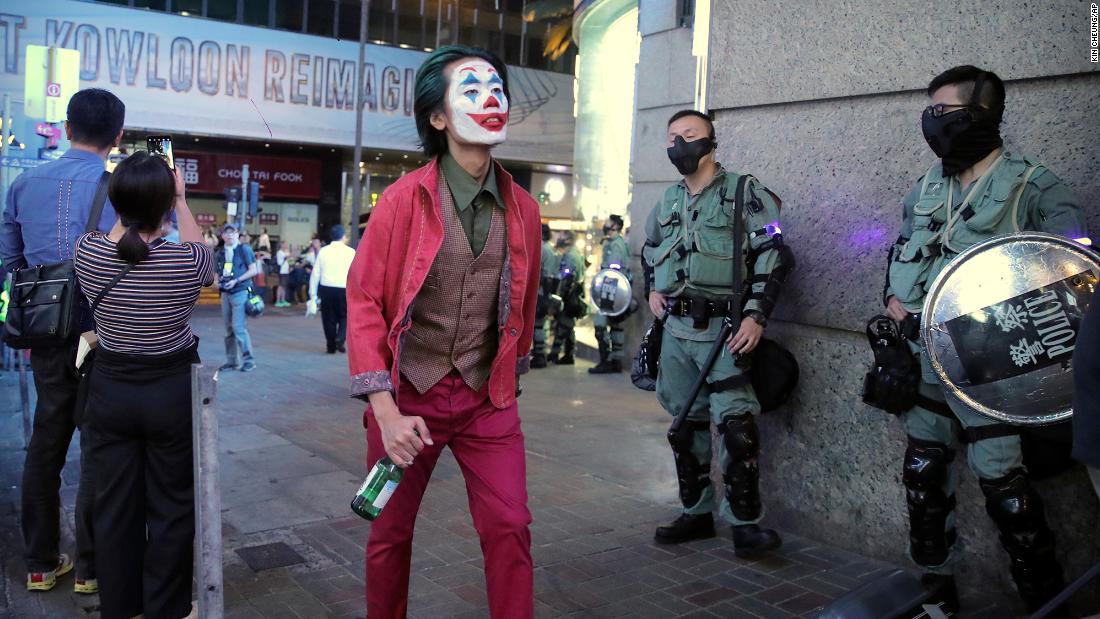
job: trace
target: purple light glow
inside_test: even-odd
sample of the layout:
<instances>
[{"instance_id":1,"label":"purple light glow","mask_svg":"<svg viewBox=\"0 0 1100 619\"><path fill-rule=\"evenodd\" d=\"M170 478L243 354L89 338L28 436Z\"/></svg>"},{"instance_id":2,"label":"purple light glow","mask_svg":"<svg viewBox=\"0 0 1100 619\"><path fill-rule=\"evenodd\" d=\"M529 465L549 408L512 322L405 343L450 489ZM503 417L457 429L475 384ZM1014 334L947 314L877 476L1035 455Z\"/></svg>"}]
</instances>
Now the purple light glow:
<instances>
[{"instance_id":1,"label":"purple light glow","mask_svg":"<svg viewBox=\"0 0 1100 619\"><path fill-rule=\"evenodd\" d=\"M886 237L886 229L879 227L863 227L855 231L849 238L849 245L859 248L870 248L882 244L882 240Z\"/></svg>"},{"instance_id":2,"label":"purple light glow","mask_svg":"<svg viewBox=\"0 0 1100 619\"><path fill-rule=\"evenodd\" d=\"M782 230L780 226L778 221L774 221L766 224L765 229L767 236L774 236L782 234Z\"/></svg>"}]
</instances>

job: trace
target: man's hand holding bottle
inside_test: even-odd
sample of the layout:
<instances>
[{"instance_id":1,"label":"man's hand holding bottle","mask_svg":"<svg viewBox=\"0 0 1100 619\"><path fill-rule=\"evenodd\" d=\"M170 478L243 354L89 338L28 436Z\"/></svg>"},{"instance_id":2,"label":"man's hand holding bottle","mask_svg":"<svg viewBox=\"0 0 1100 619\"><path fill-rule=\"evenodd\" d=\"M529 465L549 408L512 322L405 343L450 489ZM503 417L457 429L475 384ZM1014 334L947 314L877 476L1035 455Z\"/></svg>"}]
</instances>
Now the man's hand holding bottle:
<instances>
[{"instance_id":1,"label":"man's hand holding bottle","mask_svg":"<svg viewBox=\"0 0 1100 619\"><path fill-rule=\"evenodd\" d=\"M369 398L374 418L378 424L386 453L395 464L401 468L407 468L412 465L415 457L428 445L434 445L424 420L418 416L406 416L400 413L391 393L387 390L371 394Z\"/></svg>"}]
</instances>

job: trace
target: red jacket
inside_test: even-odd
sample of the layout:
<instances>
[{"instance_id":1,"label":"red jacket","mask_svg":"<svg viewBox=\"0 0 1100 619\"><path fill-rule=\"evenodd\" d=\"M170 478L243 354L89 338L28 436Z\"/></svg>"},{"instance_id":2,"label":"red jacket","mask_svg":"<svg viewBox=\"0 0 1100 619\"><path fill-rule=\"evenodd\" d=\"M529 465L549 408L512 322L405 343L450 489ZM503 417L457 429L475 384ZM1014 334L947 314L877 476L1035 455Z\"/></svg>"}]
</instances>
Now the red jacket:
<instances>
[{"instance_id":1,"label":"red jacket","mask_svg":"<svg viewBox=\"0 0 1100 619\"><path fill-rule=\"evenodd\" d=\"M442 244L444 233L438 192L439 168L436 160L408 174L385 190L374 208L350 270L347 283L349 368L351 376L351 396L363 399L372 392L388 390L396 395L401 335L411 326L411 304L417 295ZM511 176L495 161L498 190L503 200L507 230L506 260L501 275L498 348L488 382L490 401L499 409L514 403L517 376L529 369L536 299L539 285L541 249L541 220L537 203L526 191L514 184Z\"/></svg>"}]
</instances>

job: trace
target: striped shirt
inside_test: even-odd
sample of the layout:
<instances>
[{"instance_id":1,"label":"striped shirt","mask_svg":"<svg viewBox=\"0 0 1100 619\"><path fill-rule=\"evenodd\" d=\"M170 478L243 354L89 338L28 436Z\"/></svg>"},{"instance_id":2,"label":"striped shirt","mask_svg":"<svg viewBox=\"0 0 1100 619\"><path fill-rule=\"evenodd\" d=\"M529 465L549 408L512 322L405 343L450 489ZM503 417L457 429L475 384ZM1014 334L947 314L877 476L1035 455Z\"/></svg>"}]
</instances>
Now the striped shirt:
<instances>
[{"instance_id":1,"label":"striped shirt","mask_svg":"<svg viewBox=\"0 0 1100 619\"><path fill-rule=\"evenodd\" d=\"M150 244L148 256L132 268L105 296L94 312L99 346L112 352L143 355L161 355L180 351L192 345L195 338L189 325L189 319L202 287L213 284L212 257L210 249L203 243L172 243L159 239ZM102 233L94 232L82 236L78 241L75 265L81 288L91 303L102 290L127 264L118 257L115 243Z\"/></svg>"}]
</instances>

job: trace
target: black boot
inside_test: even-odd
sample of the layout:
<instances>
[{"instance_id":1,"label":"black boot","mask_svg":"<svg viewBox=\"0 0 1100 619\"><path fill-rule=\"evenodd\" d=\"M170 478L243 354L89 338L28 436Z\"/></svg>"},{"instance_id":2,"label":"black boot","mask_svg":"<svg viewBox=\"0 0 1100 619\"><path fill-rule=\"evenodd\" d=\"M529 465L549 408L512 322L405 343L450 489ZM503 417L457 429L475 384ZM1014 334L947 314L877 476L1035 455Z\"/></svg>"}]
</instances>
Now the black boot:
<instances>
[{"instance_id":1,"label":"black boot","mask_svg":"<svg viewBox=\"0 0 1100 619\"><path fill-rule=\"evenodd\" d=\"M742 558L753 558L762 553L779 548L782 543L780 536L774 529L762 529L756 524L733 526L733 540L735 547L735 556Z\"/></svg>"},{"instance_id":2,"label":"black boot","mask_svg":"<svg viewBox=\"0 0 1100 619\"><path fill-rule=\"evenodd\" d=\"M957 615L959 611L958 592L953 575L945 575L933 573L926 573L921 576L921 583L932 595L931 602L941 605L941 609L947 614Z\"/></svg>"},{"instance_id":3,"label":"black boot","mask_svg":"<svg viewBox=\"0 0 1100 619\"><path fill-rule=\"evenodd\" d=\"M711 538L716 536L714 525L713 515L709 513L698 515L693 515L682 513L677 519L668 525L657 527L654 540L660 544L676 544L694 540Z\"/></svg>"},{"instance_id":4,"label":"black boot","mask_svg":"<svg viewBox=\"0 0 1100 619\"><path fill-rule=\"evenodd\" d=\"M1053 534L1046 523L1043 503L1039 495L1030 484L1025 472L1018 468L1001 478L990 480L978 480L986 498L986 510L1000 529L1000 540L1011 560L1010 571L1019 593L1029 614L1035 612L1064 588L1062 569L1055 555L1055 544ZM1067 616L1062 608L1061 615L1053 614L1049 617Z\"/></svg>"},{"instance_id":5,"label":"black boot","mask_svg":"<svg viewBox=\"0 0 1100 619\"><path fill-rule=\"evenodd\" d=\"M536 353L532 355L531 364L531 368L539 369L547 367L548 363L547 357L545 353Z\"/></svg>"},{"instance_id":6,"label":"black boot","mask_svg":"<svg viewBox=\"0 0 1100 619\"><path fill-rule=\"evenodd\" d=\"M595 366L588 369L588 373L593 374L599 374L622 373L622 366L620 361L616 360L604 360Z\"/></svg>"},{"instance_id":7,"label":"black boot","mask_svg":"<svg viewBox=\"0 0 1100 619\"><path fill-rule=\"evenodd\" d=\"M575 360L572 351L561 356L556 362L559 365L575 365Z\"/></svg>"},{"instance_id":8,"label":"black boot","mask_svg":"<svg viewBox=\"0 0 1100 619\"><path fill-rule=\"evenodd\" d=\"M548 363L552 364L556 364L559 362L560 354L560 349L551 349L550 353L548 354L547 359Z\"/></svg>"}]
</instances>

